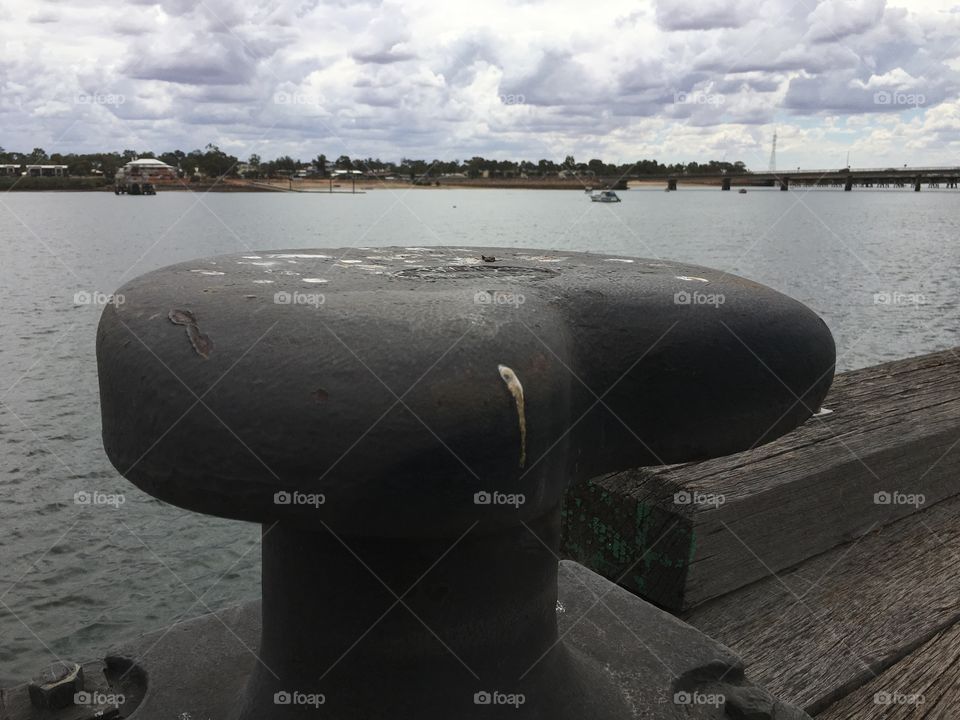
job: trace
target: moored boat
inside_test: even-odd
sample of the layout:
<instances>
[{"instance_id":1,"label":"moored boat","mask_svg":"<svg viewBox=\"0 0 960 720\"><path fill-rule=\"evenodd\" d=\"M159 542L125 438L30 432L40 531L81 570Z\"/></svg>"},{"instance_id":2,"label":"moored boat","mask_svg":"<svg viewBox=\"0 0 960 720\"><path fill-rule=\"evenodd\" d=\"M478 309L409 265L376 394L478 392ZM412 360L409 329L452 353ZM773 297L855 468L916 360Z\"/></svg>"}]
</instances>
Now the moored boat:
<instances>
[{"instance_id":1,"label":"moored boat","mask_svg":"<svg viewBox=\"0 0 960 720\"><path fill-rule=\"evenodd\" d=\"M604 202L606 203L621 202L621 200L615 192L611 190L598 190L590 193L591 202Z\"/></svg>"}]
</instances>

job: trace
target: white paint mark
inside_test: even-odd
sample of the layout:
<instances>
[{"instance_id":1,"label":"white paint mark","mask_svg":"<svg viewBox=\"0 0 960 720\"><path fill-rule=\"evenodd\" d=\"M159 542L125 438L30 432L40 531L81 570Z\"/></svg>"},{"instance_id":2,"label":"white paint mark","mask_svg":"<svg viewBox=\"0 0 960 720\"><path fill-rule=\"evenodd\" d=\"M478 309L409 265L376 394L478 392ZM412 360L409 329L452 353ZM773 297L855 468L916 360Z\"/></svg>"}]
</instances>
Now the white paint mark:
<instances>
[{"instance_id":1,"label":"white paint mark","mask_svg":"<svg viewBox=\"0 0 960 720\"><path fill-rule=\"evenodd\" d=\"M256 279L258 280L253 280L253 283L258 284L271 284L275 282L272 280Z\"/></svg>"},{"instance_id":2,"label":"white paint mark","mask_svg":"<svg viewBox=\"0 0 960 720\"><path fill-rule=\"evenodd\" d=\"M319 278L303 278L303 282L310 283L318 284L323 283L329 282L325 279Z\"/></svg>"},{"instance_id":3,"label":"white paint mark","mask_svg":"<svg viewBox=\"0 0 960 720\"><path fill-rule=\"evenodd\" d=\"M540 262L560 262L565 261L569 257L545 256L538 256L520 255L519 257L523 259L528 260Z\"/></svg>"},{"instance_id":4,"label":"white paint mark","mask_svg":"<svg viewBox=\"0 0 960 720\"><path fill-rule=\"evenodd\" d=\"M192 269L190 272L196 273L209 276L221 276L226 274L222 271L218 271L199 269Z\"/></svg>"},{"instance_id":5,"label":"white paint mark","mask_svg":"<svg viewBox=\"0 0 960 720\"><path fill-rule=\"evenodd\" d=\"M498 367L499 374L509 390L514 397L517 409L521 443L519 467L523 469L526 459L526 429L525 408L523 388L513 369L501 364Z\"/></svg>"},{"instance_id":6,"label":"white paint mark","mask_svg":"<svg viewBox=\"0 0 960 720\"><path fill-rule=\"evenodd\" d=\"M698 282L707 283L710 281L705 278L694 276L676 276L676 279L684 281L691 281Z\"/></svg>"},{"instance_id":7,"label":"white paint mark","mask_svg":"<svg viewBox=\"0 0 960 720\"><path fill-rule=\"evenodd\" d=\"M330 255L320 254L292 253L290 254L271 254L267 256L271 258L283 259L312 258L329 259Z\"/></svg>"},{"instance_id":8,"label":"white paint mark","mask_svg":"<svg viewBox=\"0 0 960 720\"><path fill-rule=\"evenodd\" d=\"M834 412L833 410L826 408L822 407L815 413L814 413L813 417L819 417L830 414Z\"/></svg>"},{"instance_id":9,"label":"white paint mark","mask_svg":"<svg viewBox=\"0 0 960 720\"><path fill-rule=\"evenodd\" d=\"M606 262L611 262L626 263L631 264L635 262L633 259L619 258L608 258L603 260Z\"/></svg>"}]
</instances>

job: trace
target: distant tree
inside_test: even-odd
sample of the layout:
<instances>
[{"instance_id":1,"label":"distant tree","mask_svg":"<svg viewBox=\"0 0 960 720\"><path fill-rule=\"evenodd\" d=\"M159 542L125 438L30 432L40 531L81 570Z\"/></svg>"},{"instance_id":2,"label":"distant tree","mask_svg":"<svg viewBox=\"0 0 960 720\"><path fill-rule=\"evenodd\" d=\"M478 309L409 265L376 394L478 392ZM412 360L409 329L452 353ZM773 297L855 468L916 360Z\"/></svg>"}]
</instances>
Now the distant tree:
<instances>
[{"instance_id":1,"label":"distant tree","mask_svg":"<svg viewBox=\"0 0 960 720\"><path fill-rule=\"evenodd\" d=\"M547 176L554 175L560 170L554 161L546 159L542 159L537 162L538 171L541 176Z\"/></svg>"},{"instance_id":2,"label":"distant tree","mask_svg":"<svg viewBox=\"0 0 960 720\"><path fill-rule=\"evenodd\" d=\"M325 154L319 154L314 162L315 168L316 166L318 172L321 177L326 177L327 171L326 172L327 159Z\"/></svg>"},{"instance_id":3,"label":"distant tree","mask_svg":"<svg viewBox=\"0 0 960 720\"><path fill-rule=\"evenodd\" d=\"M30 154L28 159L31 163L36 164L44 163L48 160L48 156L45 150L39 147L35 147Z\"/></svg>"},{"instance_id":4,"label":"distant tree","mask_svg":"<svg viewBox=\"0 0 960 720\"><path fill-rule=\"evenodd\" d=\"M347 170L353 170L353 163L348 155L341 155L337 160L335 164L338 169Z\"/></svg>"},{"instance_id":5,"label":"distant tree","mask_svg":"<svg viewBox=\"0 0 960 720\"><path fill-rule=\"evenodd\" d=\"M293 158L288 155L277 158L274 162L275 167L279 170L292 171L296 170L297 163Z\"/></svg>"},{"instance_id":6,"label":"distant tree","mask_svg":"<svg viewBox=\"0 0 960 720\"><path fill-rule=\"evenodd\" d=\"M592 172L596 175L603 175L606 173L607 167L603 161L599 159L591 159L587 164L587 169Z\"/></svg>"},{"instance_id":7,"label":"distant tree","mask_svg":"<svg viewBox=\"0 0 960 720\"><path fill-rule=\"evenodd\" d=\"M489 170L489 162L482 157L478 156L475 156L465 163L467 175L472 178L476 178L481 176L483 172Z\"/></svg>"},{"instance_id":8,"label":"distant tree","mask_svg":"<svg viewBox=\"0 0 960 720\"><path fill-rule=\"evenodd\" d=\"M205 152L201 154L197 160L197 164L204 175L217 178L230 174L236 174L236 167L239 161L235 156L229 155L221 150L218 146L211 143L205 147Z\"/></svg>"}]
</instances>

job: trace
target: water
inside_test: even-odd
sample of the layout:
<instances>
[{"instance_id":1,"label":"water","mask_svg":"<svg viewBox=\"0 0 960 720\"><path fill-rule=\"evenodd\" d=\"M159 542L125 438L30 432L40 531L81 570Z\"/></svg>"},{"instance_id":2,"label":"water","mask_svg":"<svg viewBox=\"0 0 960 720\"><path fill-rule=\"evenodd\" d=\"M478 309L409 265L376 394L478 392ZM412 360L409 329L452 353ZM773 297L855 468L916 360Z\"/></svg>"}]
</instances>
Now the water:
<instances>
[{"instance_id":1,"label":"water","mask_svg":"<svg viewBox=\"0 0 960 720\"><path fill-rule=\"evenodd\" d=\"M95 193L10 193L0 196L2 312L0 316L0 662L0 686L23 680L54 657L88 659L145 630L259 596L258 527L199 515L162 505L119 478L102 452L94 345L98 309L74 304L75 292L110 292L135 275L175 262L219 253L287 247L471 244L580 250L675 259L717 267L764 282L808 304L824 317L836 337L841 371L958 345L957 318L960 204L950 192L835 191L722 193L717 189L665 193L658 189L623 191L620 205L591 204L582 193L567 191L447 190L378 191L357 195L166 193L147 198ZM76 505L74 494L93 490L125 496L118 508Z\"/></svg>"}]
</instances>

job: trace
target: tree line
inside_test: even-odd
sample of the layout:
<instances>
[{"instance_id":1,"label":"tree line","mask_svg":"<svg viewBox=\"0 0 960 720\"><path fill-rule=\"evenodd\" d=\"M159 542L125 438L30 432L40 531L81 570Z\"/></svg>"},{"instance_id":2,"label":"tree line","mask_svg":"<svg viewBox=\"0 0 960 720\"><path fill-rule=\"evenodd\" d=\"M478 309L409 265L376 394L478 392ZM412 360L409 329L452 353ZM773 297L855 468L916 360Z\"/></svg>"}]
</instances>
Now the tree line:
<instances>
[{"instance_id":1,"label":"tree line","mask_svg":"<svg viewBox=\"0 0 960 720\"><path fill-rule=\"evenodd\" d=\"M197 149L187 152L176 150L161 153L130 151L93 153L47 153L41 148L35 148L30 152L13 152L0 148L0 164L55 164L66 165L71 176L101 175L111 179L119 168L134 159L156 158L178 169L184 177L200 176L207 177L239 176L267 178L301 173L324 178L336 170L357 171L367 174L392 174L405 179L461 174L471 177L549 177L562 175L623 176L647 175L654 176L712 174L742 174L750 172L742 161L731 162L712 160L705 163L694 162L666 164L646 159L631 163L608 163L598 158L582 162L569 155L559 162L550 159L528 160L499 160L475 156L469 159L445 161L402 158L398 163L377 158L353 158L342 154L334 160L321 153L306 162L286 155L268 161L253 153L244 161L212 144L208 144L203 150Z\"/></svg>"}]
</instances>

